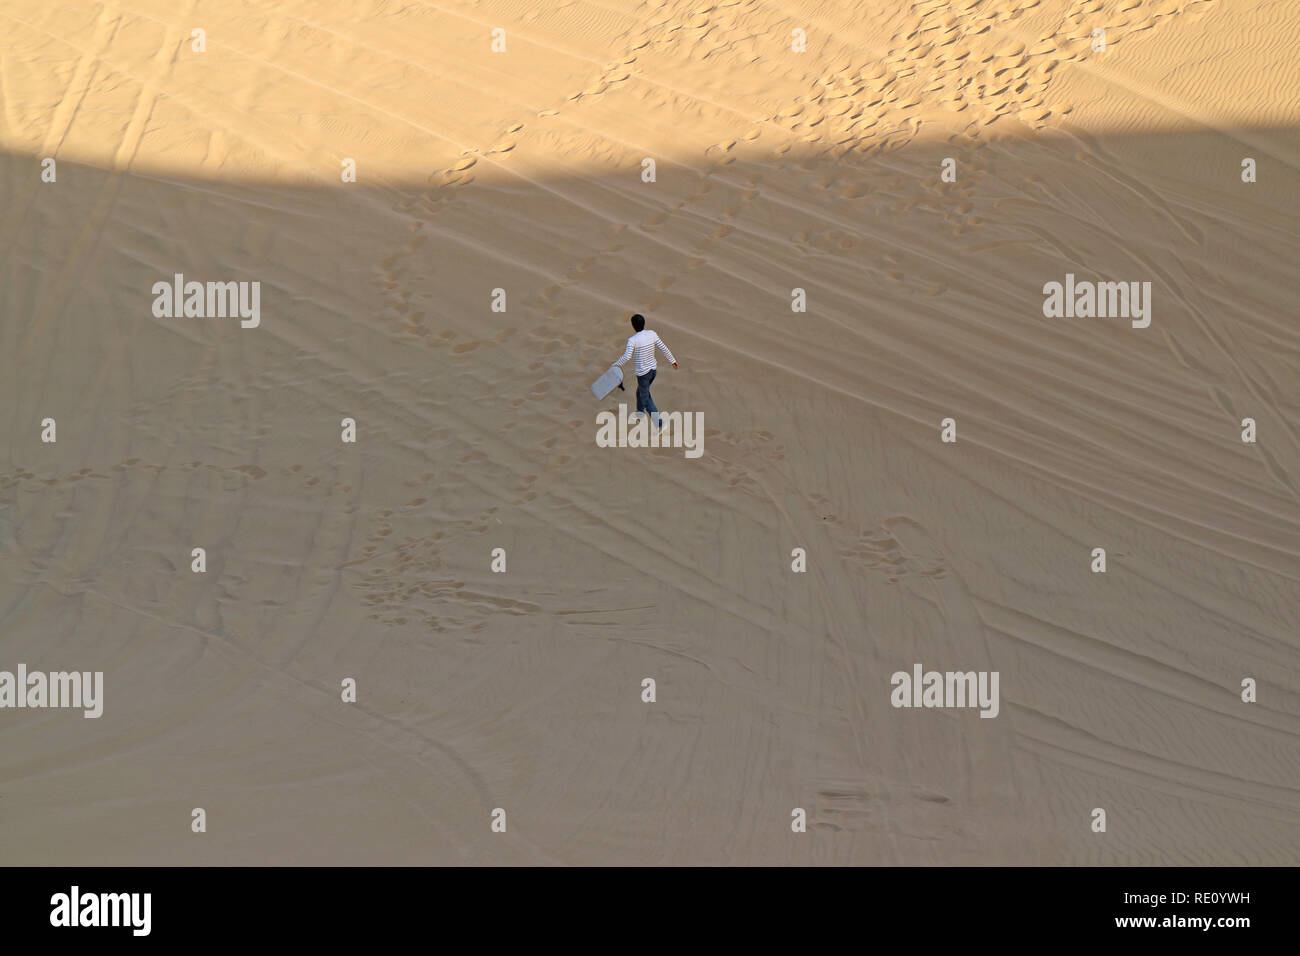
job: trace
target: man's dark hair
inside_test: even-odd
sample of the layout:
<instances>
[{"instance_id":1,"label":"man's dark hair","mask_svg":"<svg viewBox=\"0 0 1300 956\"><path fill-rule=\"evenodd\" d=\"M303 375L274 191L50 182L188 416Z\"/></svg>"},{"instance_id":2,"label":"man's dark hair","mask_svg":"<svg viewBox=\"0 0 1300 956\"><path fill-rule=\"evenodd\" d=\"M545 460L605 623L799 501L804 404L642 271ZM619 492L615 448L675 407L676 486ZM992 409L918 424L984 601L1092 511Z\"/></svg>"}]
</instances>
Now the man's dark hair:
<instances>
[{"instance_id":1,"label":"man's dark hair","mask_svg":"<svg viewBox=\"0 0 1300 956\"><path fill-rule=\"evenodd\" d=\"M631 323L635 331L638 332L644 330L645 324L645 319L643 315L639 314L634 314L631 318Z\"/></svg>"}]
</instances>

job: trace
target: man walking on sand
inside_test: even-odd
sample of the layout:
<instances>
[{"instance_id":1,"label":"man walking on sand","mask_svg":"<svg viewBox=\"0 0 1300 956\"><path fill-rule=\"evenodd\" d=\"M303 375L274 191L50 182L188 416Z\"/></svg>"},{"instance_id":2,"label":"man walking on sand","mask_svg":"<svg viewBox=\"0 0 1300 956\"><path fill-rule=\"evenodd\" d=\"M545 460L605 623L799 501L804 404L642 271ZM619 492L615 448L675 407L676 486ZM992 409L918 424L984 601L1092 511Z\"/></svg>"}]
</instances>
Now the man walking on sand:
<instances>
[{"instance_id":1,"label":"man walking on sand","mask_svg":"<svg viewBox=\"0 0 1300 956\"><path fill-rule=\"evenodd\" d=\"M621 368L630 358L634 358L634 368L637 379L637 413L646 412L658 426L662 428L662 422L659 418L659 411L650 394L650 387L656 376L657 369L655 351L656 347L661 350L674 369L678 368L678 364L665 344L654 331L645 329L645 317L635 313L630 320L636 334L628 338L625 354L613 364Z\"/></svg>"}]
</instances>

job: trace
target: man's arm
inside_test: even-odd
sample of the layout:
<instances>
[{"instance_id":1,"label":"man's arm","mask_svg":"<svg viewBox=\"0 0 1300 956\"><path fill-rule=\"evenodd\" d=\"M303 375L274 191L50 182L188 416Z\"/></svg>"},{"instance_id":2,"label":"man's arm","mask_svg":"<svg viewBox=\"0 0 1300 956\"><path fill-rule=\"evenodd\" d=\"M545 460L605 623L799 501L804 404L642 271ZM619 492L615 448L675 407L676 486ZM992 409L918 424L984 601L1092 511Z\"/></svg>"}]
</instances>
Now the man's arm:
<instances>
[{"instance_id":1,"label":"man's arm","mask_svg":"<svg viewBox=\"0 0 1300 956\"><path fill-rule=\"evenodd\" d=\"M677 366L677 362L662 339L661 339L656 332L656 345L663 353L675 369Z\"/></svg>"},{"instance_id":2,"label":"man's arm","mask_svg":"<svg viewBox=\"0 0 1300 956\"><path fill-rule=\"evenodd\" d=\"M632 338L628 338L626 350L622 357L614 363L614 367L621 367L633 356L633 345Z\"/></svg>"}]
</instances>

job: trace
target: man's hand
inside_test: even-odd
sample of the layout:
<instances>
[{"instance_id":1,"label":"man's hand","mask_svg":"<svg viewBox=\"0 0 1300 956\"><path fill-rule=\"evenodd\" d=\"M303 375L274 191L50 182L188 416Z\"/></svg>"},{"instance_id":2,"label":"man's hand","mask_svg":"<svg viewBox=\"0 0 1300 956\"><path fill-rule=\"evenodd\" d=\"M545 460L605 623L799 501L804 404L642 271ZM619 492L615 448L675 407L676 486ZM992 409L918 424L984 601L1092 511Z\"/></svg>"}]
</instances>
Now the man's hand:
<instances>
[{"instance_id":1,"label":"man's hand","mask_svg":"<svg viewBox=\"0 0 1300 956\"><path fill-rule=\"evenodd\" d=\"M674 361L671 366L675 369L679 368L678 367L678 363Z\"/></svg>"}]
</instances>

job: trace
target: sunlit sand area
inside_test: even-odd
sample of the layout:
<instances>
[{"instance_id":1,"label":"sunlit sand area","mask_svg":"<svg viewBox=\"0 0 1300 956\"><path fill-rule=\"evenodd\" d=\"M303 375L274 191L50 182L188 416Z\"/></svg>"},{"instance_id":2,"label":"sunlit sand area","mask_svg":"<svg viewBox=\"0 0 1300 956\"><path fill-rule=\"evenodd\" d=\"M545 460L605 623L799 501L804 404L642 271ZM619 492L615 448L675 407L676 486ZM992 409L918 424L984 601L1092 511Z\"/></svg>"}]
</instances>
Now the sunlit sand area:
<instances>
[{"instance_id":1,"label":"sunlit sand area","mask_svg":"<svg viewBox=\"0 0 1300 956\"><path fill-rule=\"evenodd\" d=\"M0 858L11 864L1288 864L1300 857L1300 363L1296 268L1300 255L1300 23L1293 0L763 0L112 2L6 1L0 15ZM598 401L588 388L622 354L638 312L681 366L659 357L653 399L699 442L635 447L636 376Z\"/></svg>"}]
</instances>

